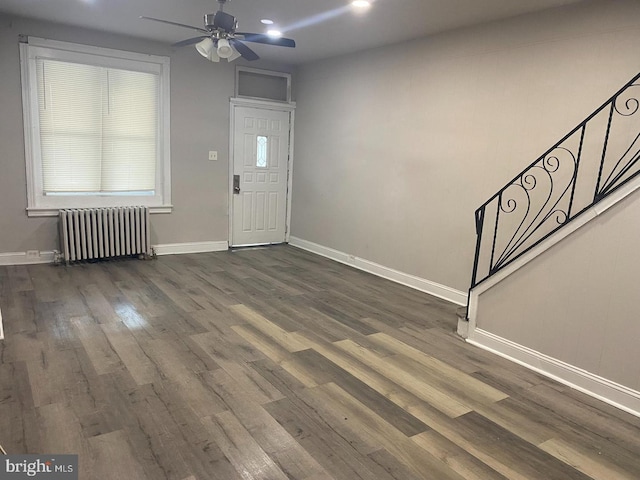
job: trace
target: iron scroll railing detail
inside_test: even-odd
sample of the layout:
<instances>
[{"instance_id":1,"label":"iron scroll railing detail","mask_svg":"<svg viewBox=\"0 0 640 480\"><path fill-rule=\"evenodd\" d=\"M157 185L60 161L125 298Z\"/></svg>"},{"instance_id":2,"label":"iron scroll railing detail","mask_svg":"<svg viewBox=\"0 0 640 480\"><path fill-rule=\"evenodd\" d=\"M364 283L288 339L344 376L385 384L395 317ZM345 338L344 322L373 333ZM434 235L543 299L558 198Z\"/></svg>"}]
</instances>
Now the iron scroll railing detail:
<instances>
[{"instance_id":1,"label":"iron scroll railing detail","mask_svg":"<svg viewBox=\"0 0 640 480\"><path fill-rule=\"evenodd\" d=\"M508 265L594 205L640 174L640 73L550 149L514 178L475 211L475 223L477 239L471 286L473 288Z\"/></svg>"}]
</instances>

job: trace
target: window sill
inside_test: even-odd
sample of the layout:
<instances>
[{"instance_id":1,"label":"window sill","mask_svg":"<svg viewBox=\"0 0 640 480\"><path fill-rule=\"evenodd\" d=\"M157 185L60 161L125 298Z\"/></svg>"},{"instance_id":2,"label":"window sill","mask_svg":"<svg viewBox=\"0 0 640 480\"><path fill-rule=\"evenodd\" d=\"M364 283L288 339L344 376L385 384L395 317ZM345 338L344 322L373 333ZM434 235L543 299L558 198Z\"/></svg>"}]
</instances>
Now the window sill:
<instances>
[{"instance_id":1,"label":"window sill","mask_svg":"<svg viewBox=\"0 0 640 480\"><path fill-rule=\"evenodd\" d=\"M59 208L27 208L27 217L57 217L59 214ZM161 206L155 206L149 207L149 212L152 214L162 214L171 213L174 205L163 205ZM89 207L92 208L112 208L110 207Z\"/></svg>"}]
</instances>

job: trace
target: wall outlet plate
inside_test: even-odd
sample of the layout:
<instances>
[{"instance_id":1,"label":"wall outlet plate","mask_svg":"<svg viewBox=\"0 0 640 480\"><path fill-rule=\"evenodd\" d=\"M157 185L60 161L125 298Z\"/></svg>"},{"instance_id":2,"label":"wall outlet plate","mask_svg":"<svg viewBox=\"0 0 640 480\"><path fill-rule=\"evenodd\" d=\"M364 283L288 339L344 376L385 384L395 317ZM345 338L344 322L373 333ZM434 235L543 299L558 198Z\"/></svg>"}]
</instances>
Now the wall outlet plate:
<instances>
[{"instance_id":1,"label":"wall outlet plate","mask_svg":"<svg viewBox=\"0 0 640 480\"><path fill-rule=\"evenodd\" d=\"M217 151L209 151L209 160L212 161L217 161L218 159L218 155Z\"/></svg>"},{"instance_id":2,"label":"wall outlet plate","mask_svg":"<svg viewBox=\"0 0 640 480\"><path fill-rule=\"evenodd\" d=\"M39 250L28 250L26 253L26 257L29 259L36 259L40 257L40 253Z\"/></svg>"}]
</instances>

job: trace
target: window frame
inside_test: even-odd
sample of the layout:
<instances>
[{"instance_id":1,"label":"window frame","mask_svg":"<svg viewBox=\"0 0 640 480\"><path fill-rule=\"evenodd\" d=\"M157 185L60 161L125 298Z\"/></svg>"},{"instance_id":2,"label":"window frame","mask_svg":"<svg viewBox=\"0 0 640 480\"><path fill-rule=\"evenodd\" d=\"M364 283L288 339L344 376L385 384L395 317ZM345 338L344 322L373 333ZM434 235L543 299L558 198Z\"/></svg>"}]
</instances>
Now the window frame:
<instances>
[{"instance_id":1,"label":"window frame","mask_svg":"<svg viewBox=\"0 0 640 480\"><path fill-rule=\"evenodd\" d=\"M289 104L293 103L291 99L292 95L292 89L291 85L292 81L292 74L290 73L274 71L242 66L236 66L235 77L235 98L252 99L276 103ZM277 100L269 98L251 96L240 93L240 78L243 73L255 74L259 76L270 77L284 78L286 82L286 100Z\"/></svg>"},{"instance_id":2,"label":"window frame","mask_svg":"<svg viewBox=\"0 0 640 480\"><path fill-rule=\"evenodd\" d=\"M109 207L132 205L144 205L150 207L150 213L170 213L172 209L171 198L170 123L170 64L169 57L144 54L32 37L28 37L27 42L20 43L21 83L22 89L26 173L27 179L27 213L28 217L57 216L60 208L86 208ZM154 195L99 194L95 195L45 195L43 189L42 162L40 145L38 95L36 68L36 58L42 58L158 74L159 82L159 111L157 157L155 185Z\"/></svg>"}]
</instances>

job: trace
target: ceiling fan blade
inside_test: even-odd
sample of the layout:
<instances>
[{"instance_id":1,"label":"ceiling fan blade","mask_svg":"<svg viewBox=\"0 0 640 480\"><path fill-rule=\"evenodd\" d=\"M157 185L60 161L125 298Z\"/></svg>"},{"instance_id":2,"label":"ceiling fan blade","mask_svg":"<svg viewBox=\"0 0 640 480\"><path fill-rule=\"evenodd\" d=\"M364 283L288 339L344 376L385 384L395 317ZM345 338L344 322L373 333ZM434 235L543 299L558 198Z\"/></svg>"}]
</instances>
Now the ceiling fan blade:
<instances>
[{"instance_id":1,"label":"ceiling fan blade","mask_svg":"<svg viewBox=\"0 0 640 480\"><path fill-rule=\"evenodd\" d=\"M204 33L208 34L211 33L207 30L203 28L184 24L165 20L144 16L140 16L139 18L158 22L182 27L191 29Z\"/></svg>"},{"instance_id":2,"label":"ceiling fan blade","mask_svg":"<svg viewBox=\"0 0 640 480\"><path fill-rule=\"evenodd\" d=\"M174 47L181 47L191 45L198 43L202 40L209 38L208 34L207 36L201 36L195 37L181 41L175 43L170 46Z\"/></svg>"},{"instance_id":3,"label":"ceiling fan blade","mask_svg":"<svg viewBox=\"0 0 640 480\"><path fill-rule=\"evenodd\" d=\"M236 32L235 35L242 36L244 41L273 45L279 46L290 47L292 48L296 46L295 42L293 39L278 37L273 37L263 34Z\"/></svg>"},{"instance_id":4,"label":"ceiling fan blade","mask_svg":"<svg viewBox=\"0 0 640 480\"><path fill-rule=\"evenodd\" d=\"M234 38L230 38L229 41L232 45L241 55L245 59L251 61L258 60L260 57L251 49L239 40Z\"/></svg>"}]
</instances>

